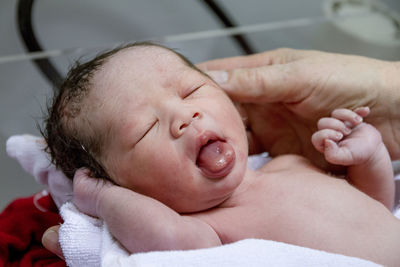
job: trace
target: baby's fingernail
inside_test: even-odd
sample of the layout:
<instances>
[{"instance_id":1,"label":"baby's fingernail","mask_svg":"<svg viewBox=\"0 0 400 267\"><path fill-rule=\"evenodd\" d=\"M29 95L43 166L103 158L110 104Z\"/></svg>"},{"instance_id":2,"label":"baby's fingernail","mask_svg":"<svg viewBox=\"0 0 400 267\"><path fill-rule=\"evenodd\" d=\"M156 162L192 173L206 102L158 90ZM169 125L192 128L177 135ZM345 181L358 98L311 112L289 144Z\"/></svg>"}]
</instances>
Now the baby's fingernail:
<instances>
[{"instance_id":1,"label":"baby's fingernail","mask_svg":"<svg viewBox=\"0 0 400 267\"><path fill-rule=\"evenodd\" d=\"M348 121L345 121L344 123L347 128L351 128L352 127L352 123Z\"/></svg>"},{"instance_id":2,"label":"baby's fingernail","mask_svg":"<svg viewBox=\"0 0 400 267\"><path fill-rule=\"evenodd\" d=\"M355 120L358 122L362 122L362 117L358 115L356 117L355 115Z\"/></svg>"},{"instance_id":3,"label":"baby's fingernail","mask_svg":"<svg viewBox=\"0 0 400 267\"><path fill-rule=\"evenodd\" d=\"M350 129L346 127L345 129L344 127L344 133L346 134L350 134L351 132L351 130Z\"/></svg>"},{"instance_id":4,"label":"baby's fingernail","mask_svg":"<svg viewBox=\"0 0 400 267\"><path fill-rule=\"evenodd\" d=\"M343 134L341 133L337 133L336 135L338 139L339 139L343 138Z\"/></svg>"},{"instance_id":5,"label":"baby's fingernail","mask_svg":"<svg viewBox=\"0 0 400 267\"><path fill-rule=\"evenodd\" d=\"M223 84L227 82L228 78L228 73L225 71L207 71L206 74L208 74L215 82L219 84Z\"/></svg>"}]
</instances>

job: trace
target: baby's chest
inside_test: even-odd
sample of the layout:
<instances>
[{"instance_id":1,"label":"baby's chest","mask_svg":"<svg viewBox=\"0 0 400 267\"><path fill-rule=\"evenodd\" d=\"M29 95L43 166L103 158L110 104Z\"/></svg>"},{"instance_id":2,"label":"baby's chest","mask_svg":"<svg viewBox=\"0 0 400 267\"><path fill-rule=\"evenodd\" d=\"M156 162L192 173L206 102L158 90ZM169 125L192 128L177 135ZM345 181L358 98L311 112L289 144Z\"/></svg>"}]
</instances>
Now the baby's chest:
<instances>
[{"instance_id":1,"label":"baby's chest","mask_svg":"<svg viewBox=\"0 0 400 267\"><path fill-rule=\"evenodd\" d=\"M244 239L251 238L273 239L273 235L276 234L276 228L275 223L277 222L276 217L276 212L270 209L268 213L268 208L264 205L259 206L249 206L237 208L233 208L226 212L222 212L212 219L212 226L224 244L233 242Z\"/></svg>"},{"instance_id":2,"label":"baby's chest","mask_svg":"<svg viewBox=\"0 0 400 267\"><path fill-rule=\"evenodd\" d=\"M261 192L257 190L250 195L246 196L238 206L218 209L209 219L211 225L215 230L223 243L229 243L248 238L252 238L273 239L273 235L276 234L276 226L279 220L283 219L283 209L279 209L278 197L277 199L272 196L268 197L265 192Z\"/></svg>"},{"instance_id":3,"label":"baby's chest","mask_svg":"<svg viewBox=\"0 0 400 267\"><path fill-rule=\"evenodd\" d=\"M313 172L293 173L289 172L287 173L279 173L273 174L264 181L257 183L239 198L235 200L236 206L220 209L212 216L213 227L217 232L223 243L228 243L247 238L260 238L280 241L287 240L287 236L294 234L310 223L306 223L319 215L324 208L322 202L320 202L322 192L316 189L311 183L314 178L310 176L318 176L322 174ZM308 179L303 179L299 176L309 176ZM322 179L333 179L327 176Z\"/></svg>"}]
</instances>

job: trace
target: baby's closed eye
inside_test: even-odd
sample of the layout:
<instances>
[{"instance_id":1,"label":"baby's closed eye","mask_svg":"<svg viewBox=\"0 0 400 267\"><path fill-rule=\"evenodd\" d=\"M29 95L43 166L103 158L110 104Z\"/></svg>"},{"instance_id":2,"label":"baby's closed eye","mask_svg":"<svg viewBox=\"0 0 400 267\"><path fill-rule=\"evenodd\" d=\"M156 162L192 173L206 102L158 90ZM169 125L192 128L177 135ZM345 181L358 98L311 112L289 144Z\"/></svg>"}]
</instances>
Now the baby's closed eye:
<instances>
[{"instance_id":1,"label":"baby's closed eye","mask_svg":"<svg viewBox=\"0 0 400 267\"><path fill-rule=\"evenodd\" d=\"M147 125L149 125L149 126L142 128L146 130L144 132L141 136L136 143L136 144L140 142L151 130L151 128L152 130L157 123L158 121L159 120L155 120L155 121Z\"/></svg>"},{"instance_id":2,"label":"baby's closed eye","mask_svg":"<svg viewBox=\"0 0 400 267\"><path fill-rule=\"evenodd\" d=\"M193 87L188 90L184 91L182 95L183 100L184 99L189 97L194 93L198 91L204 84L201 84L203 85Z\"/></svg>"}]
</instances>

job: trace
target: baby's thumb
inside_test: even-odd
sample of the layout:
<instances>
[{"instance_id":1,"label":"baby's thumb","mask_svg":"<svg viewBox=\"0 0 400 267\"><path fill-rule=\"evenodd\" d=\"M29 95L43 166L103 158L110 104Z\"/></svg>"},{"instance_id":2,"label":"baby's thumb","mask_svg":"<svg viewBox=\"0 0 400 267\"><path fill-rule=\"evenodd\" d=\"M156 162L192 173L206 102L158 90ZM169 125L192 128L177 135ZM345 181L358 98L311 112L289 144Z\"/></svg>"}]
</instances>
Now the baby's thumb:
<instances>
[{"instance_id":1,"label":"baby's thumb","mask_svg":"<svg viewBox=\"0 0 400 267\"><path fill-rule=\"evenodd\" d=\"M287 102L291 102L295 101L296 94L294 91L297 87L295 83L295 77L290 76L290 65L273 65L256 68L238 69L223 71L208 71L207 74L235 101L245 103L262 103Z\"/></svg>"}]
</instances>

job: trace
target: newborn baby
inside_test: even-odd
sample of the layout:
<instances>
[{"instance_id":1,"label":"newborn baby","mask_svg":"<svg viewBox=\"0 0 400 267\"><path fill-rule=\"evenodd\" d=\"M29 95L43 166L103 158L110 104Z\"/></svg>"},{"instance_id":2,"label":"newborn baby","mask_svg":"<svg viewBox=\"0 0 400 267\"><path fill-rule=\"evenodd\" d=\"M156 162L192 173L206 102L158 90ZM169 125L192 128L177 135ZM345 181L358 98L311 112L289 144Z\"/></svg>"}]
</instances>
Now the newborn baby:
<instances>
[{"instance_id":1,"label":"newborn baby","mask_svg":"<svg viewBox=\"0 0 400 267\"><path fill-rule=\"evenodd\" d=\"M390 158L379 133L374 127L361 121L369 112L369 108L361 107L353 111L346 109L334 109L331 116L320 120L312 141L317 150L323 153L330 163L348 166L346 179L335 178L318 169L303 157L291 155L277 157L255 172L246 168L248 149L246 133L241 117L231 101L215 82L179 54L162 46L146 43L141 43L113 50L71 70L50 110L45 136L52 156L56 163L71 179L78 168L87 167L91 170L77 170L74 179L74 202L80 210L90 215L104 219L114 237L130 252L191 249L217 246L248 238L262 238L366 259L388 266L396 266L400 261L400 223L391 213L394 196L393 177ZM88 176L107 178L97 180Z\"/></svg>"}]
</instances>

